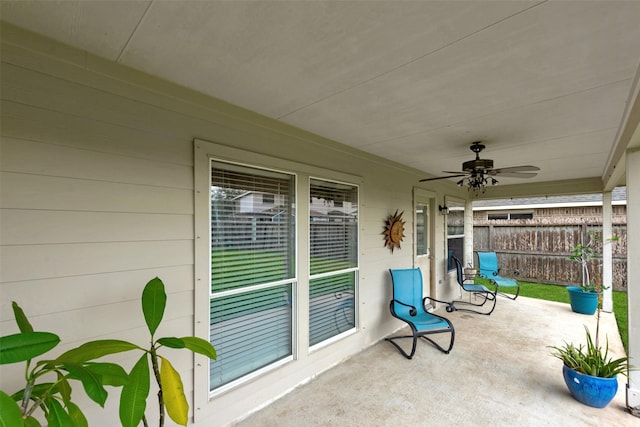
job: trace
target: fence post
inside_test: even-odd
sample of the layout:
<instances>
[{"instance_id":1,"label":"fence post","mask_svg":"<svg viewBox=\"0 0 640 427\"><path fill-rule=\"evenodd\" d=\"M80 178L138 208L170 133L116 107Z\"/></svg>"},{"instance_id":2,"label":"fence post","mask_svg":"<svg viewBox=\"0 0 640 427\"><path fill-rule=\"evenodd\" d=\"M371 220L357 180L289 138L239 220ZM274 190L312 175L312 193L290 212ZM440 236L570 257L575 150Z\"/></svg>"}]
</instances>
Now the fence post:
<instances>
[{"instance_id":1,"label":"fence post","mask_svg":"<svg viewBox=\"0 0 640 427\"><path fill-rule=\"evenodd\" d=\"M488 230L488 251L490 252L494 251L494 245L493 241L494 241L493 237L494 231L494 225L492 224L490 224Z\"/></svg>"}]
</instances>

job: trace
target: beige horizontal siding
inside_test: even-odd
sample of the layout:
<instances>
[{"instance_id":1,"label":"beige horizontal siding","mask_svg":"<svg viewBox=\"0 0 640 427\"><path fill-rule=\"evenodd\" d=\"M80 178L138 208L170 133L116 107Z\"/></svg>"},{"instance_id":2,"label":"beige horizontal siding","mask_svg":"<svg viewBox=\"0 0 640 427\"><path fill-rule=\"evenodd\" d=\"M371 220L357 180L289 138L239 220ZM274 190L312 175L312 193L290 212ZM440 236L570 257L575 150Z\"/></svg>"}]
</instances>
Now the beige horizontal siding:
<instances>
[{"instance_id":1,"label":"beige horizontal siding","mask_svg":"<svg viewBox=\"0 0 640 427\"><path fill-rule=\"evenodd\" d=\"M142 186L134 184L27 174L12 172L3 172L1 176L3 193L3 200L2 207L6 209L29 209L74 210L102 212L136 212L182 214L193 214L193 197L192 190L150 186Z\"/></svg>"},{"instance_id":2,"label":"beige horizontal siding","mask_svg":"<svg viewBox=\"0 0 640 427\"><path fill-rule=\"evenodd\" d=\"M3 138L15 138L83 149L141 159L156 160L164 163L171 162L175 164L193 166L192 140L177 140L166 135L151 134L148 130L133 129L101 120L71 115L18 102L3 100L1 104L2 130Z\"/></svg>"},{"instance_id":3,"label":"beige horizontal siding","mask_svg":"<svg viewBox=\"0 0 640 427\"><path fill-rule=\"evenodd\" d=\"M16 331L9 302L18 300L37 328L61 333L60 351L88 340L110 337L142 343L148 338L140 308L140 295L145 282L157 275L166 283L169 299L161 334L183 336L194 332L194 316L194 293L199 284L194 277L194 213L193 140L201 139L247 151L248 155L229 159L251 163L258 154L311 166L316 177L330 179L338 173L358 177L360 188L360 333L308 355L305 348L294 363L213 400L203 406L198 425L223 425L278 396L394 331L400 324L391 319L387 308L391 293L388 269L412 266L412 190L420 176L419 172L241 109L30 34L3 26L1 92L2 137L0 219L0 327L2 333ZM397 209L405 212L406 236L401 248L392 254L383 245L384 220ZM194 358L186 353L170 350L172 361L175 353L189 401L194 397ZM117 411L110 400L105 411L87 404L91 426L117 425ZM436 182L431 187L443 201L446 188L449 195L467 194L450 183ZM14 368L0 367L1 386L19 381ZM115 357L129 367L135 358L125 355ZM444 265L444 253L436 253L437 265Z\"/></svg>"},{"instance_id":4,"label":"beige horizontal siding","mask_svg":"<svg viewBox=\"0 0 640 427\"><path fill-rule=\"evenodd\" d=\"M193 265L181 265L113 272L20 281L2 284L2 298L0 302L0 321L5 322L2 329L6 327L14 327L13 316L11 309L11 301L18 301L29 317L34 318L42 317L54 312L71 312L87 307L115 304L130 300L139 300L143 287L148 281L157 276L161 278L165 284L167 293L169 297L169 304L173 304L171 293L188 291L193 289Z\"/></svg>"},{"instance_id":5,"label":"beige horizontal siding","mask_svg":"<svg viewBox=\"0 0 640 427\"><path fill-rule=\"evenodd\" d=\"M193 265L193 244L191 240L173 241L88 243L71 244L23 245L5 246L3 250L2 263L2 282L9 282L53 278L119 271L156 268L168 266Z\"/></svg>"},{"instance_id":6,"label":"beige horizontal siding","mask_svg":"<svg viewBox=\"0 0 640 427\"><path fill-rule=\"evenodd\" d=\"M23 173L73 178L156 186L161 187L189 189L193 189L193 170L191 166L142 159L84 149L74 148L14 138L3 138L2 170L9 172L15 171Z\"/></svg>"},{"instance_id":7,"label":"beige horizontal siding","mask_svg":"<svg viewBox=\"0 0 640 427\"><path fill-rule=\"evenodd\" d=\"M0 240L4 246L23 245L69 243L142 241L187 240L193 239L193 222L191 214L158 214L115 212L96 212L36 209L5 209L2 213L2 220L5 225L1 230Z\"/></svg>"}]
</instances>

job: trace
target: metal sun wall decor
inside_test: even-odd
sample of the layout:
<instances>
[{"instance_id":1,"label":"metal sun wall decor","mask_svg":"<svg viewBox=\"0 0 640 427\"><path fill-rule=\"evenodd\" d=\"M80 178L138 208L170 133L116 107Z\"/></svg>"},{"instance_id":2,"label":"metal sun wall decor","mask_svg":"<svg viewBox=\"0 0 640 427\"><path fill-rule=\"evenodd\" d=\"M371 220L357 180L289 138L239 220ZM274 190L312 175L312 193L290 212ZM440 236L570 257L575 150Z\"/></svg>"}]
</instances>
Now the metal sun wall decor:
<instances>
[{"instance_id":1,"label":"metal sun wall decor","mask_svg":"<svg viewBox=\"0 0 640 427\"><path fill-rule=\"evenodd\" d=\"M393 215L389 215L385 222L385 230L380 234L384 234L385 243L385 247L387 247L393 252L395 248L401 249L401 242L405 236L404 233L404 227L405 221L402 219L403 211L399 214L397 209Z\"/></svg>"}]
</instances>

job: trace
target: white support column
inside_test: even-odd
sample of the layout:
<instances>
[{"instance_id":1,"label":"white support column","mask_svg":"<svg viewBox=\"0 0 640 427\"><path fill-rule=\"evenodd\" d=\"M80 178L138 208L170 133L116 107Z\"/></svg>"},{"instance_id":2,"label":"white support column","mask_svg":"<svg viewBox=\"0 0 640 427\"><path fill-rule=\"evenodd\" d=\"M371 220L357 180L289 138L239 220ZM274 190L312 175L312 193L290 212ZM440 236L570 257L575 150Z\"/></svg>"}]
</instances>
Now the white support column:
<instances>
[{"instance_id":1,"label":"white support column","mask_svg":"<svg viewBox=\"0 0 640 427\"><path fill-rule=\"evenodd\" d=\"M469 262L473 265L474 261L473 254L473 214L473 201L469 199L466 201L465 205L464 228L465 232L464 241L464 254L463 267L466 267Z\"/></svg>"},{"instance_id":2,"label":"white support column","mask_svg":"<svg viewBox=\"0 0 640 427\"><path fill-rule=\"evenodd\" d=\"M630 359L630 364L636 367L640 367L640 245L640 150L633 151L629 150L626 154L627 215L627 284L628 292L627 296L628 304L628 355ZM627 407L640 407L640 370L633 370L629 372L627 387Z\"/></svg>"},{"instance_id":3,"label":"white support column","mask_svg":"<svg viewBox=\"0 0 640 427\"><path fill-rule=\"evenodd\" d=\"M602 229L603 249L602 257L603 261L603 266L602 285L607 287L603 293L603 298L602 307L605 312L613 312L613 302L612 298L613 280L613 248L611 243L608 243L613 236L612 229L612 192L608 191L603 193L602 217L603 223Z\"/></svg>"}]
</instances>

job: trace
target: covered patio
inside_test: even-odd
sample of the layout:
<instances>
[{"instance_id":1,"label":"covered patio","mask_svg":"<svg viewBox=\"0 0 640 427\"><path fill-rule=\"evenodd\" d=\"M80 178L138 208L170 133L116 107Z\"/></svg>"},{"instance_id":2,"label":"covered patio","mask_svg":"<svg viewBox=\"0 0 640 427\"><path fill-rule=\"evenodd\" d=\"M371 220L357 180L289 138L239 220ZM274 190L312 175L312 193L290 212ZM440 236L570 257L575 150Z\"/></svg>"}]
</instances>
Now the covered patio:
<instances>
[{"instance_id":1,"label":"covered patio","mask_svg":"<svg viewBox=\"0 0 640 427\"><path fill-rule=\"evenodd\" d=\"M120 338L135 342L148 341L144 319L138 315L141 286L156 275L165 282L170 303L164 335L208 338L219 352L216 362L189 355L176 362L189 404L189 425L423 425L430 419L446 425L630 425L639 423L623 407L640 407L640 370L623 379L616 400L605 410L592 410L571 399L562 381L559 363L546 348L566 341L583 342L585 317L572 314L566 306L524 299L501 301L491 317L451 313L457 332L454 351L446 356L424 344L409 362L382 340L401 327L389 314L389 268L421 267L426 295L450 301L459 291L450 257L457 254L465 266L473 262L473 200L599 193L603 199L603 239L612 238L612 189L627 186L627 251L629 354L632 365L640 366L640 263L640 2L620 1L344 1L2 1L1 10L0 327L3 336L17 332L10 301L17 301L38 328L59 332L65 350L96 339ZM283 354L248 367L235 354L263 356L251 334L239 333L229 353L218 338L220 303L228 297L241 299L273 288L285 293L268 304L247 303L244 315L260 311L263 326L273 306L282 306L281 333L264 341ZM230 290L217 273L241 259L237 274L254 270L267 251L253 248L257 227L243 234L212 214L219 211L228 217L249 212L269 225L277 255L278 275L250 274ZM347 294L349 318L327 337L315 331L317 295L337 299ZM118 426L117 392L106 410L85 404L89 426ZM11 365L0 366L0 390L20 390L23 371ZM237 237L242 256L213 261L213 255ZM603 249L602 283L611 283L611 245ZM381 234L395 217L396 252ZM328 277L337 277L338 291L321 289ZM216 382L212 362L220 365L226 380ZM470 144L487 146L474 162ZM216 178L234 176L226 191ZM128 371L137 361L128 357L120 361ZM331 259L330 272L313 267ZM337 232L316 224L346 225ZM613 347L620 348L616 333L609 333ZM611 297L605 293L604 310L611 310ZM254 209L244 211L239 205L250 200ZM236 379L234 368L239 364L246 370ZM474 175L488 179L474 188Z\"/></svg>"},{"instance_id":2,"label":"covered patio","mask_svg":"<svg viewBox=\"0 0 640 427\"><path fill-rule=\"evenodd\" d=\"M422 340L412 361L405 359L389 343L382 341L328 370L265 408L238 422L236 426L323 426L334 425L367 426L427 425L433 422L439 425L548 426L638 426L638 420L625 409L625 377L618 377L619 387L615 398L606 408L598 409L586 406L573 399L563 381L560 361L550 355L549 345L562 345L564 341L577 344L585 342L584 324L594 332L596 317L573 313L567 304L520 297L516 301L500 300L492 316L481 316L463 312L441 313L453 321L456 331L456 342L450 354L446 356ZM608 336L611 355L617 358L625 354L613 314L601 313L601 340Z\"/></svg>"}]
</instances>

